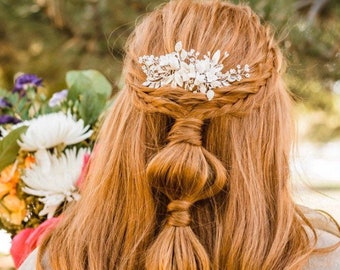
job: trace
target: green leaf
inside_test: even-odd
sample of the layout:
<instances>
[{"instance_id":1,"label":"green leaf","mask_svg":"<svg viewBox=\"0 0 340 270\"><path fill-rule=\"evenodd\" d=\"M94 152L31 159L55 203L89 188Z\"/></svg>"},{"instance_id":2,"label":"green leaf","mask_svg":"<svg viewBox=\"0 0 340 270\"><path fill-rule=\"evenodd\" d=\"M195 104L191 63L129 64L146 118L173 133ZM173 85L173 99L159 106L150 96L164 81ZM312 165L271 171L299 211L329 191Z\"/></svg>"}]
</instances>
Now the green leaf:
<instances>
[{"instance_id":1,"label":"green leaf","mask_svg":"<svg viewBox=\"0 0 340 270\"><path fill-rule=\"evenodd\" d=\"M84 70L80 71L71 71L67 72L66 77L66 82L68 87L70 91L77 91L79 95L81 93L93 92L99 95L103 95L107 98L111 96L112 91L112 87L110 82L100 72L96 70ZM71 94L73 93L68 93Z\"/></svg>"},{"instance_id":2,"label":"green leaf","mask_svg":"<svg viewBox=\"0 0 340 270\"><path fill-rule=\"evenodd\" d=\"M0 171L1 171L6 167L14 162L17 156L20 149L20 148L17 142L21 135L23 133L27 130L28 126L22 126L12 131L5 137L0 141Z\"/></svg>"},{"instance_id":3,"label":"green leaf","mask_svg":"<svg viewBox=\"0 0 340 270\"><path fill-rule=\"evenodd\" d=\"M94 91L91 90L91 82L89 78L88 78L83 74L79 72L73 71L69 71L66 76L67 86L69 90L67 99L75 101L78 100L80 95L89 93Z\"/></svg>"},{"instance_id":4,"label":"green leaf","mask_svg":"<svg viewBox=\"0 0 340 270\"><path fill-rule=\"evenodd\" d=\"M112 92L112 87L109 81L99 72L95 70L86 70L82 71L69 71L66 75L66 80L69 91L68 95L68 99L72 100L76 103L73 104L78 104L77 100L80 103L76 109L79 113L80 117L83 119L85 124L93 124L97 119L105 107L107 100L111 96Z\"/></svg>"},{"instance_id":5,"label":"green leaf","mask_svg":"<svg viewBox=\"0 0 340 270\"><path fill-rule=\"evenodd\" d=\"M10 103L14 105L15 104L18 102L19 102L19 95L16 93L11 94L7 95L7 98Z\"/></svg>"},{"instance_id":6,"label":"green leaf","mask_svg":"<svg viewBox=\"0 0 340 270\"><path fill-rule=\"evenodd\" d=\"M106 100L105 96L99 95L94 94L96 93L89 93L86 95L81 96L80 100L79 109L79 113L80 117L85 121L83 122L87 125L88 124L92 125L98 118L100 114L105 106Z\"/></svg>"}]
</instances>

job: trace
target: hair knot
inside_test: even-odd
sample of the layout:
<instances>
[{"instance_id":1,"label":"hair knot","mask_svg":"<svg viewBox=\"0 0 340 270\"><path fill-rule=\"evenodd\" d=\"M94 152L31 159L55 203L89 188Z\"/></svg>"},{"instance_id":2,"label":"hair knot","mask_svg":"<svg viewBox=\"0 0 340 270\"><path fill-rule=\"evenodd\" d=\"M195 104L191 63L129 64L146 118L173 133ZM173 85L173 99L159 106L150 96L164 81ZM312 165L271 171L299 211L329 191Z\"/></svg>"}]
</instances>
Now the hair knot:
<instances>
[{"instance_id":1,"label":"hair knot","mask_svg":"<svg viewBox=\"0 0 340 270\"><path fill-rule=\"evenodd\" d=\"M168 225L178 227L184 227L189 225L191 221L189 210L191 203L187 201L179 200L175 200L171 202L170 202L167 207L167 211L169 215L167 222Z\"/></svg>"},{"instance_id":2,"label":"hair knot","mask_svg":"<svg viewBox=\"0 0 340 270\"><path fill-rule=\"evenodd\" d=\"M203 121L199 119L191 118L178 118L180 119L176 119L176 121L172 127L168 136L168 138L169 142L176 143L188 143L195 146L201 146L202 144L202 140L201 131L203 123Z\"/></svg>"}]
</instances>

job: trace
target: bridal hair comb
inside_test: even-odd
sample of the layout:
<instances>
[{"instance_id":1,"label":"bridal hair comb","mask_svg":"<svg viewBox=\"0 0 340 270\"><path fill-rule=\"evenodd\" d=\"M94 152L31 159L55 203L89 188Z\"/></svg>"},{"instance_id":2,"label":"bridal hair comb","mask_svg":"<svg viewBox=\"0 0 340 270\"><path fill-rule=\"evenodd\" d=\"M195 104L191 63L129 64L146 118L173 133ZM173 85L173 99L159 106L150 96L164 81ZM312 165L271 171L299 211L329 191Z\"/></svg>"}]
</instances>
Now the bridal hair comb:
<instances>
[{"instance_id":1,"label":"bridal hair comb","mask_svg":"<svg viewBox=\"0 0 340 270\"><path fill-rule=\"evenodd\" d=\"M160 55L159 57L152 55L146 55L139 57L139 62L142 66L142 70L147 76L146 80L143 84L143 86L153 88L159 88L170 84L173 87L180 87L185 89L194 93L204 93L209 101L215 96L214 89L217 88L226 87L236 81L240 81L244 78L250 78L250 68L247 64L243 66L239 65L225 73L221 73L224 66L220 63L230 55L226 52L221 60L221 50L217 50L211 58L210 52L201 59L197 59L200 53L192 49L189 51L183 50L181 42L177 42L175 46L175 51L165 55Z\"/></svg>"}]
</instances>

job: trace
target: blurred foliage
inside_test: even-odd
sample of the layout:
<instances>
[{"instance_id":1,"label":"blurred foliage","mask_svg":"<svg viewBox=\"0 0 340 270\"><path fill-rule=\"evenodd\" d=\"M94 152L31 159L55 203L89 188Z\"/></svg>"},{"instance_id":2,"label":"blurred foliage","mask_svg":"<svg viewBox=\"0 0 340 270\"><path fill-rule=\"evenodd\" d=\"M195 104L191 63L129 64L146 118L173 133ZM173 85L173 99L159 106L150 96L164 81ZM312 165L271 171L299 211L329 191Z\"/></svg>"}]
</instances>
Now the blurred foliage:
<instances>
[{"instance_id":1,"label":"blurred foliage","mask_svg":"<svg viewBox=\"0 0 340 270\"><path fill-rule=\"evenodd\" d=\"M340 90L335 90L335 85L339 85L340 79L340 6L336 0L280 0L276 1L256 0L251 0L250 4L264 19L272 24L283 51L288 61L288 67L286 77L286 83L294 95L295 99L298 103L302 103L305 107L300 106L300 113L308 115L300 117L308 122L310 127L306 137L315 141L328 141L336 138L340 138Z\"/></svg>"},{"instance_id":2,"label":"blurred foliage","mask_svg":"<svg viewBox=\"0 0 340 270\"><path fill-rule=\"evenodd\" d=\"M64 0L17 0L14 5L12 0L0 0L0 85L5 88L12 86L13 75L19 71L38 74L55 87L54 92L65 87L63 79L67 70L76 69L96 69L102 72L114 83L119 78L122 53L122 45L133 28L135 19L143 12L150 10L158 3L148 5L148 1L139 1L77 0L68 1Z\"/></svg>"},{"instance_id":3,"label":"blurred foliage","mask_svg":"<svg viewBox=\"0 0 340 270\"><path fill-rule=\"evenodd\" d=\"M58 91L66 87L63 78L67 70L76 69L97 69L106 75L117 89L120 74L123 52L122 47L140 15L152 10L164 1L158 0L147 1L141 0L17 0L14 5L12 0L0 0L0 87L7 88L12 84L13 76L17 71L35 73L44 78L50 83L52 91ZM272 25L284 53L288 60L288 67L286 79L288 86L294 94L297 101L306 104L306 113L322 111L323 117L316 117L315 124L311 129L313 139L325 138L330 139L339 135L340 125L340 113L336 101L340 96L333 91L333 86L340 78L340 7L337 0L249 0L248 2L261 17Z\"/></svg>"}]
</instances>

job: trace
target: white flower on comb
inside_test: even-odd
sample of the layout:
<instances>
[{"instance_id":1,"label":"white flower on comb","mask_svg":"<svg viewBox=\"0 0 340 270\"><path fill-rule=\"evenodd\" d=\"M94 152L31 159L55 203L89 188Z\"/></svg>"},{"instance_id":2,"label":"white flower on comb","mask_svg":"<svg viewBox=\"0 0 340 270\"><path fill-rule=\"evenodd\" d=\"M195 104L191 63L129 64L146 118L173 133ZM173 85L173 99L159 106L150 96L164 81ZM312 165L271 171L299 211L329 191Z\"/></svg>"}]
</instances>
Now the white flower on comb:
<instances>
[{"instance_id":1,"label":"white flower on comb","mask_svg":"<svg viewBox=\"0 0 340 270\"><path fill-rule=\"evenodd\" d=\"M146 80L143 84L143 86L154 88L159 88L169 84L173 87L181 87L194 93L200 92L205 94L210 101L214 96L214 89L228 86L235 81L240 81L244 78L250 78L250 68L247 64L242 67L239 65L225 73L221 72L224 67L220 62L226 59L230 54L224 52L224 56L220 61L221 53L218 49L211 58L210 52L201 59L198 59L199 53L192 49L188 52L182 48L182 42L177 42L175 46L175 52L157 57L153 55L145 55L139 58L139 63L142 64L142 70L147 76Z\"/></svg>"}]
</instances>

